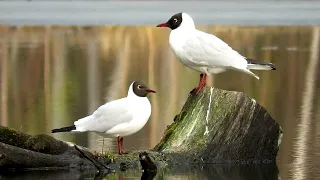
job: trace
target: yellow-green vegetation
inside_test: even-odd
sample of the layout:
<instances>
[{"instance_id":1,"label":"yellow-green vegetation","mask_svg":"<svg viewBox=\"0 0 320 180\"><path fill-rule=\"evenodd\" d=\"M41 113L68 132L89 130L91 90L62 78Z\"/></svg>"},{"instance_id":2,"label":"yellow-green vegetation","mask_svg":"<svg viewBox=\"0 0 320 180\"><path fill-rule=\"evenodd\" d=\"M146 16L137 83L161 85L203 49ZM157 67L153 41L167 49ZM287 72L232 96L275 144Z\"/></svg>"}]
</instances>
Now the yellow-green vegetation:
<instances>
[{"instance_id":1,"label":"yellow-green vegetation","mask_svg":"<svg viewBox=\"0 0 320 180\"><path fill-rule=\"evenodd\" d=\"M102 157L105 158L114 159L114 153L110 151L106 152L105 152Z\"/></svg>"},{"instance_id":2,"label":"yellow-green vegetation","mask_svg":"<svg viewBox=\"0 0 320 180\"><path fill-rule=\"evenodd\" d=\"M106 160L110 161L107 163L113 163L114 161L114 159L115 153L110 151L104 152L102 153L98 152L94 151L96 152L93 152L94 159L95 158L99 160L103 160L102 161Z\"/></svg>"}]
</instances>

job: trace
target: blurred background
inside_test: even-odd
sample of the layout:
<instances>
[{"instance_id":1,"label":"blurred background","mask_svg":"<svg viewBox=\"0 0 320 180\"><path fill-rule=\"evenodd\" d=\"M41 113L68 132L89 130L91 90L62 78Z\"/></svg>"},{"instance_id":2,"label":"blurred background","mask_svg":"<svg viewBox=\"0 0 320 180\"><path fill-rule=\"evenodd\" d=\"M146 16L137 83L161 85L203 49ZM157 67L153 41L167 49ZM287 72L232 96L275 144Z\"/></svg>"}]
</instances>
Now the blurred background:
<instances>
[{"instance_id":1,"label":"blurred background","mask_svg":"<svg viewBox=\"0 0 320 180\"><path fill-rule=\"evenodd\" d=\"M175 115L179 113L191 89L197 85L199 78L199 73L185 67L175 57L168 43L170 30L165 28L155 28L157 24L167 21L175 13L185 11L193 17L198 29L215 34L244 56L262 61L275 63L277 71L255 71L260 80L239 72L230 71L209 77L208 86L233 91L241 91L256 99L283 128L284 134L277 160L279 175L267 178L253 176L257 179L314 179L319 176L320 120L320 64L319 60L320 12L320 1L200 1L202 2L180 1L65 1L0 1L0 124L18 130L31 134L50 134L51 129L71 125L76 120L92 113L98 107L106 102L126 96L130 83L135 80L143 80L158 92L148 96L152 106L152 115L146 126L136 134L124 138L125 150L151 149L159 142L167 125L171 124ZM62 140L73 142L101 152L102 138L94 133L60 133L52 136ZM171 170L167 179L209 179L217 177L209 173L197 172L190 175L190 171L177 174ZM105 142L104 150L109 151L116 151L116 140L108 138ZM140 178L141 173L133 172L128 176ZM231 179L244 178L240 174Z\"/></svg>"}]
</instances>

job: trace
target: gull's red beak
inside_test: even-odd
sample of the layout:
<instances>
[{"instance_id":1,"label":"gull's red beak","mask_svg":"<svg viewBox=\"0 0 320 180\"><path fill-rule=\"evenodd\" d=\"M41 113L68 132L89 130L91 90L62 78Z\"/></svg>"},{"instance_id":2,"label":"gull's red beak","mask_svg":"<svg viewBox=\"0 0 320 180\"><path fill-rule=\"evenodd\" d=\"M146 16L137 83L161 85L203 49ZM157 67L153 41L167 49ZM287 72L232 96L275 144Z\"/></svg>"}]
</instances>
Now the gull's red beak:
<instances>
[{"instance_id":1,"label":"gull's red beak","mask_svg":"<svg viewBox=\"0 0 320 180\"><path fill-rule=\"evenodd\" d=\"M151 89L146 89L145 91L149 93L155 93L157 92Z\"/></svg>"},{"instance_id":2,"label":"gull's red beak","mask_svg":"<svg viewBox=\"0 0 320 180\"><path fill-rule=\"evenodd\" d=\"M168 27L170 26L166 23L161 23L163 24L159 24L155 27Z\"/></svg>"}]
</instances>

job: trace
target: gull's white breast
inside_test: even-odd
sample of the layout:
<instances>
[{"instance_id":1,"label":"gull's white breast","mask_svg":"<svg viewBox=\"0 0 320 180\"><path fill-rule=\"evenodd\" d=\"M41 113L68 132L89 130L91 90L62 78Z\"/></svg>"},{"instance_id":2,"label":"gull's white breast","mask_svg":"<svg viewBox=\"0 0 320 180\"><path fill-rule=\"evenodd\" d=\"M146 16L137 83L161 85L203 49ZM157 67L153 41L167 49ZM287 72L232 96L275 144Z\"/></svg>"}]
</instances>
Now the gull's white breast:
<instances>
[{"instance_id":1,"label":"gull's white breast","mask_svg":"<svg viewBox=\"0 0 320 180\"><path fill-rule=\"evenodd\" d=\"M190 58L186 56L186 53L183 47L188 39L189 33L188 33L185 31L178 31L178 29L176 30L171 31L169 38L169 42L170 46L174 53L182 63L190 68L197 70L200 70L195 67L199 66L188 59Z\"/></svg>"},{"instance_id":2,"label":"gull's white breast","mask_svg":"<svg viewBox=\"0 0 320 180\"><path fill-rule=\"evenodd\" d=\"M107 135L116 136L127 136L135 133L142 129L147 122L150 117L151 113L151 105L147 97L127 97L127 101L125 106L129 107L128 108L129 113L132 115L132 119L130 121L121 123L111 128L105 132Z\"/></svg>"}]
</instances>

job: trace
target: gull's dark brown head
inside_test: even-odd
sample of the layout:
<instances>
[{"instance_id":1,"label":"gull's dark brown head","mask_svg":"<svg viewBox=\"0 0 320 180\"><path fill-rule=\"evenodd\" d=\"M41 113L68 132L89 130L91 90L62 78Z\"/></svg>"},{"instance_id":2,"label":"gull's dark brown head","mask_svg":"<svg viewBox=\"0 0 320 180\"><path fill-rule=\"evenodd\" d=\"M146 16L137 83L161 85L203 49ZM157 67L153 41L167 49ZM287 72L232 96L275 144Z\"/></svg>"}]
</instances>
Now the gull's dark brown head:
<instances>
[{"instance_id":1,"label":"gull's dark brown head","mask_svg":"<svg viewBox=\"0 0 320 180\"><path fill-rule=\"evenodd\" d=\"M135 81L132 86L134 94L140 97L145 97L149 94L147 93L155 93L157 92L153 90L148 87L147 84L141 81Z\"/></svg>"},{"instance_id":2,"label":"gull's dark brown head","mask_svg":"<svg viewBox=\"0 0 320 180\"><path fill-rule=\"evenodd\" d=\"M172 30L176 29L177 28L181 25L182 21L182 12L181 12L179 13L178 13L172 16L166 23L162 23L156 26L157 27L167 27L171 29Z\"/></svg>"}]
</instances>

